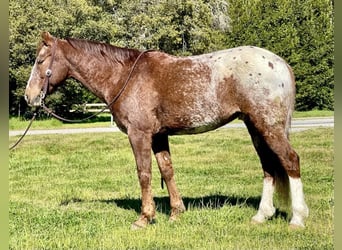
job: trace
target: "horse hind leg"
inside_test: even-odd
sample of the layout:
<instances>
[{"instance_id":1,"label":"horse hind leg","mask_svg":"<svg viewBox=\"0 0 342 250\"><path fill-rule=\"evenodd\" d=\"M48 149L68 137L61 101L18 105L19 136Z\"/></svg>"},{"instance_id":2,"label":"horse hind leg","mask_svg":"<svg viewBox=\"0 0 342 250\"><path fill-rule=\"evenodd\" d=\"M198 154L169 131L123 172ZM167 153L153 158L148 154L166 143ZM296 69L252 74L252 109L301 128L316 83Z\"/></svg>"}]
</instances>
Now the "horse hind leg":
<instances>
[{"instance_id":1,"label":"horse hind leg","mask_svg":"<svg viewBox=\"0 0 342 250\"><path fill-rule=\"evenodd\" d=\"M185 211L185 207L182 200L181 196L177 188L174 178L174 171L172 165L169 147L169 144L167 135L157 135L153 137L152 148L156 158L161 175L166 184L168 191L170 199L171 212L170 217L170 221L176 220L179 214Z\"/></svg>"},{"instance_id":2,"label":"horse hind leg","mask_svg":"<svg viewBox=\"0 0 342 250\"><path fill-rule=\"evenodd\" d=\"M273 162L275 160L270 157L270 151L265 142L262 138L259 133L254 126L250 121L245 119L245 123L252 139L253 144L259 156L262 166L264 173L263 188L262 195L258 210L256 215L252 217L252 223L259 224L257 223L262 223L273 216L276 210L273 203L273 196L275 189L275 177L271 170L272 170Z\"/></svg>"},{"instance_id":3,"label":"horse hind leg","mask_svg":"<svg viewBox=\"0 0 342 250\"><path fill-rule=\"evenodd\" d=\"M270 176L266 177L265 175L263 182L263 187L262 196L257 214L252 217L252 223L255 224L263 223L266 219L270 218L274 215L275 211L275 208L273 204L274 183L274 178Z\"/></svg>"},{"instance_id":4,"label":"horse hind leg","mask_svg":"<svg viewBox=\"0 0 342 250\"><path fill-rule=\"evenodd\" d=\"M303 188L300 176L299 158L297 154L290 145L286 134L284 130L281 126L263 126L263 130L255 126L249 119L245 119L245 123L252 138L253 143L259 156L264 172L264 181L263 192L258 212L251 220L258 223L264 222L268 218L274 214L275 210L273 204L273 194L275 187L282 200L286 202L291 198L292 204L292 218L289 224L293 227L304 227L304 218L308 216L308 208L304 200ZM262 133L259 131L265 131Z\"/></svg>"}]
</instances>

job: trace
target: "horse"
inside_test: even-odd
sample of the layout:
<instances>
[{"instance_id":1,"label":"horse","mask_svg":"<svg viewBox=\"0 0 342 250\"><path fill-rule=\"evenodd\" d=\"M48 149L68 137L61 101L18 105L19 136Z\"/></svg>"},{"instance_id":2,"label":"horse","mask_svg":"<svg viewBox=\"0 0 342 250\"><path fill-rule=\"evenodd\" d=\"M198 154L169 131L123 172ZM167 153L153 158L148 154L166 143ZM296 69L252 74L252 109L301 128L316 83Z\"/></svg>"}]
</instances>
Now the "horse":
<instances>
[{"instance_id":1,"label":"horse","mask_svg":"<svg viewBox=\"0 0 342 250\"><path fill-rule=\"evenodd\" d=\"M263 187L259 208L250 221L257 224L265 222L274 216L276 210L273 201L274 192L278 192L290 202L292 214L289 224L290 228L305 228L304 221L309 212L304 196L300 172L299 156L289 143L289 129L294 108L296 87L293 70L283 59L268 50L253 46L242 46L195 56L174 56L157 50L143 51L131 48L123 48L100 42L72 38L60 39L53 36L48 32L42 32L34 65L25 90L25 98L29 106L41 106L46 95L50 94L68 78L76 79L108 105L115 122L120 130L127 134L134 155L141 192L141 212L137 220L132 225L132 229L144 228L154 221L156 215L151 185L151 163L152 151L156 159L161 175L167 187L170 200L170 221L176 220L186 209L176 185L168 140L169 136L201 133L216 129L237 118L244 122L261 163L263 174Z\"/></svg>"}]
</instances>

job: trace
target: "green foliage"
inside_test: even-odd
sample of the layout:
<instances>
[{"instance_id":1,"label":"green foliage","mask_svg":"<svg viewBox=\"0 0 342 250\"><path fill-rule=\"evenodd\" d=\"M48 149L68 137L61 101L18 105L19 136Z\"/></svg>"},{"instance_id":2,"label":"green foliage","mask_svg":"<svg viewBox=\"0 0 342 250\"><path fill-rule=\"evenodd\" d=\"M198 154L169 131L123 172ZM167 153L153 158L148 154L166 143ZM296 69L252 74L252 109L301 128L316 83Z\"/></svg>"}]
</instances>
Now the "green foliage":
<instances>
[{"instance_id":1,"label":"green foliage","mask_svg":"<svg viewBox=\"0 0 342 250\"><path fill-rule=\"evenodd\" d=\"M333 105L334 73L333 74L334 60L333 13L333 7L331 1L323 0L310 0L306 6L302 4L300 13L297 8L297 24L296 28L300 36L300 43L297 49L297 56L292 62L297 78L297 106L299 110L320 109L333 109Z\"/></svg>"},{"instance_id":2,"label":"green foliage","mask_svg":"<svg viewBox=\"0 0 342 250\"><path fill-rule=\"evenodd\" d=\"M333 35L333 6L331 0L311 0L307 1L287 0L278 1L276 0L266 0L260 1L249 0L245 1L231 1L229 11L229 15L232 21L231 25L232 29L230 33L229 43L232 47L245 44L258 46L266 48L281 56L287 60L294 70L297 84L296 109L301 110L324 109L333 110L333 91L334 87L333 78L333 71L334 61L333 50L334 46Z\"/></svg>"},{"instance_id":3,"label":"green foliage","mask_svg":"<svg viewBox=\"0 0 342 250\"><path fill-rule=\"evenodd\" d=\"M224 47L224 32L228 26L224 22L227 17L225 1L196 1L192 0L178 1L170 1L166 0L162 1L150 0L152 1L142 1L138 4L132 1L123 1L114 7L114 17L120 29L117 35L118 43L123 46L141 48L141 49L156 48L173 54L182 55L198 54L219 49ZM216 20L215 14L220 16L221 23Z\"/></svg>"},{"instance_id":4,"label":"green foliage","mask_svg":"<svg viewBox=\"0 0 342 250\"><path fill-rule=\"evenodd\" d=\"M294 69L297 82L297 110L326 109L333 110L333 90L334 86L333 71L334 62L333 57L334 46L333 35L333 0L311 0L305 1L287 0L157 0L126 1L120 0L34 0L30 1L20 0L10 0L9 5L9 24L10 34L9 41L10 57L9 64L10 114L15 115L20 108L22 113L28 108L22 97L30 71L35 59L36 48L41 31L45 30L60 38L74 37L101 41L125 47L133 47L141 49L159 49L175 55L194 55L246 44L264 47L285 58ZM99 102L96 98L78 85L75 81L70 81L70 85L49 99L51 107L62 112L67 112L73 102ZM74 100L76 91L78 100ZM63 103L64 107L59 106Z\"/></svg>"},{"instance_id":5,"label":"green foliage","mask_svg":"<svg viewBox=\"0 0 342 250\"><path fill-rule=\"evenodd\" d=\"M41 31L48 31L58 37L73 37L86 38L108 42L112 41L112 36L115 32L115 25L112 25L110 13L103 12L101 7L91 4L85 0L70 1L64 0L55 1L51 0L36 0L30 1L16 0L10 2L9 8L10 12L10 19L9 23L10 35L9 43L10 51L9 74L10 84L10 114L16 114L20 106L25 111L26 104L23 98L26 83L29 77L31 69L34 63L36 53L36 49L40 36ZM60 91L49 100L50 106L64 114L70 109L72 101L79 101L79 103L90 102L96 98L87 91L74 81L70 81L69 85L64 87L64 91Z\"/></svg>"}]
</instances>

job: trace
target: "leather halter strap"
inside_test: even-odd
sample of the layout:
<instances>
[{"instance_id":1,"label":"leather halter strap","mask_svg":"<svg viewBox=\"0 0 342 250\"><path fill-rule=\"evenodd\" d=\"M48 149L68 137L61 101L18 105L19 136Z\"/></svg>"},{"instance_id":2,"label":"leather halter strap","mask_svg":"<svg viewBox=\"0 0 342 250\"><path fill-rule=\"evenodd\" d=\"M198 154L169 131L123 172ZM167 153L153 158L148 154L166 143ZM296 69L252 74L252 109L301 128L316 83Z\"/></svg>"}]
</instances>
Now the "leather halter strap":
<instances>
[{"instance_id":1,"label":"leather halter strap","mask_svg":"<svg viewBox=\"0 0 342 250\"><path fill-rule=\"evenodd\" d=\"M45 75L43 88L41 92L41 101L43 101L47 95L48 90L49 86L49 82L50 78L52 75L52 66L55 59L56 50L57 44L57 38L55 38L51 50L51 58L48 69L46 71Z\"/></svg>"}]
</instances>

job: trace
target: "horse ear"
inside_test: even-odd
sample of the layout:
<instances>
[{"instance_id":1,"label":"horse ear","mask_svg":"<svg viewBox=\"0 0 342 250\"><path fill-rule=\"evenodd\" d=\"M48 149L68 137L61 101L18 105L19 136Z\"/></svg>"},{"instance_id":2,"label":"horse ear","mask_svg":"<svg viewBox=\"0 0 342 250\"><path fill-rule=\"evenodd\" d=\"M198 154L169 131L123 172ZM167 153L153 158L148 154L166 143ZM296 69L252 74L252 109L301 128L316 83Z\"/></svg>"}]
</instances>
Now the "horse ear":
<instances>
[{"instance_id":1,"label":"horse ear","mask_svg":"<svg viewBox=\"0 0 342 250\"><path fill-rule=\"evenodd\" d=\"M44 32L41 33L41 37L44 44L48 45L53 41L53 37L51 36L49 32L44 31Z\"/></svg>"}]
</instances>

